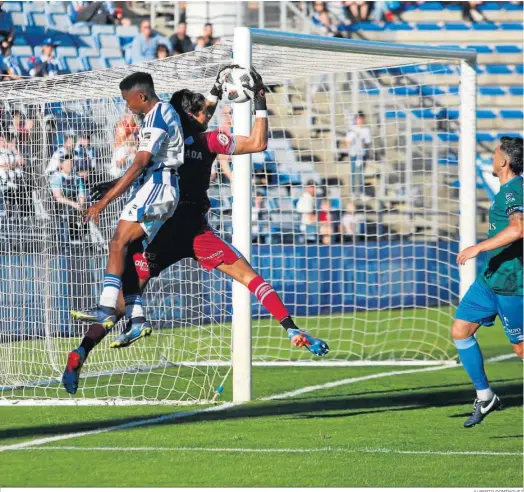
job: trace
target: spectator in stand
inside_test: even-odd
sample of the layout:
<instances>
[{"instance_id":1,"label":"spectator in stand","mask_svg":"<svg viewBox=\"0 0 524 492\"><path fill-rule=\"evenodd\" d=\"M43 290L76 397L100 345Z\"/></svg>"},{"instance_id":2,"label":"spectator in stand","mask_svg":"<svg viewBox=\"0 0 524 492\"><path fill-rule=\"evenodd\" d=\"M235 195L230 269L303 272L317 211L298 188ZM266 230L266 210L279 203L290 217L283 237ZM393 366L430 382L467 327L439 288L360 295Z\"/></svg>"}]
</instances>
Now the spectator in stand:
<instances>
[{"instance_id":1,"label":"spectator in stand","mask_svg":"<svg viewBox=\"0 0 524 492\"><path fill-rule=\"evenodd\" d=\"M252 235L254 242L259 243L264 242L260 234L263 232L263 224L267 219L267 206L265 197L263 193L257 190L255 198L252 205Z\"/></svg>"},{"instance_id":2,"label":"spectator in stand","mask_svg":"<svg viewBox=\"0 0 524 492\"><path fill-rule=\"evenodd\" d=\"M46 169L46 173L50 174L54 173L59 170L60 163L63 159L65 155L74 156L74 150L75 144L73 135L66 135L64 141L63 146L58 147L56 151L53 154Z\"/></svg>"},{"instance_id":3,"label":"spectator in stand","mask_svg":"<svg viewBox=\"0 0 524 492\"><path fill-rule=\"evenodd\" d=\"M396 16L398 20L403 22L401 15L404 9L404 2L396 1L375 1L372 15L374 21L379 22L385 21L389 22L393 22Z\"/></svg>"},{"instance_id":4,"label":"spectator in stand","mask_svg":"<svg viewBox=\"0 0 524 492\"><path fill-rule=\"evenodd\" d=\"M169 50L167 46L163 44L159 44L157 47L155 57L157 59L162 59L166 58L170 56Z\"/></svg>"},{"instance_id":5,"label":"spectator in stand","mask_svg":"<svg viewBox=\"0 0 524 492\"><path fill-rule=\"evenodd\" d=\"M0 136L0 184L4 189L15 188L17 187L15 183L16 175L15 168L16 170L16 159L15 155L10 147L8 140L5 136Z\"/></svg>"},{"instance_id":6,"label":"spectator in stand","mask_svg":"<svg viewBox=\"0 0 524 492\"><path fill-rule=\"evenodd\" d=\"M33 57L29 58L29 74L33 77L53 77L59 75L63 70L61 60L54 55L54 50L57 45L51 38L46 38L42 44L41 55L37 57Z\"/></svg>"},{"instance_id":7,"label":"spectator in stand","mask_svg":"<svg viewBox=\"0 0 524 492\"><path fill-rule=\"evenodd\" d=\"M368 20L374 2L366 1L344 1L344 8L346 15L346 17L350 19L352 23L364 22Z\"/></svg>"},{"instance_id":8,"label":"spectator in stand","mask_svg":"<svg viewBox=\"0 0 524 492\"><path fill-rule=\"evenodd\" d=\"M204 47L209 47L215 45L219 40L220 39L214 37L213 34L213 25L210 23L206 23L204 27L203 33L202 37L204 38Z\"/></svg>"},{"instance_id":9,"label":"spectator in stand","mask_svg":"<svg viewBox=\"0 0 524 492\"><path fill-rule=\"evenodd\" d=\"M462 19L467 22L480 22L485 21L489 22L485 15L477 8L485 2L481 1L464 1L460 2L462 9Z\"/></svg>"},{"instance_id":10,"label":"spectator in stand","mask_svg":"<svg viewBox=\"0 0 524 492\"><path fill-rule=\"evenodd\" d=\"M203 50L206 46L204 37L200 36L198 37L197 37L195 46L194 51L198 52Z\"/></svg>"},{"instance_id":11,"label":"spectator in stand","mask_svg":"<svg viewBox=\"0 0 524 492\"><path fill-rule=\"evenodd\" d=\"M115 127L115 147L119 147L127 140L128 136L133 135L133 136L138 134L139 128L135 121L133 114L127 113L123 118Z\"/></svg>"},{"instance_id":12,"label":"spectator in stand","mask_svg":"<svg viewBox=\"0 0 524 492\"><path fill-rule=\"evenodd\" d=\"M119 178L122 176L132 163L135 157L137 149L135 136L133 134L129 134L123 142L115 149L110 163L109 173L114 179Z\"/></svg>"},{"instance_id":13,"label":"spectator in stand","mask_svg":"<svg viewBox=\"0 0 524 492\"><path fill-rule=\"evenodd\" d=\"M2 36L8 41L12 44L13 40L14 40L15 30L14 26L10 12L7 12L2 9L2 5L6 2L0 1L0 36Z\"/></svg>"},{"instance_id":14,"label":"spectator in stand","mask_svg":"<svg viewBox=\"0 0 524 492\"><path fill-rule=\"evenodd\" d=\"M354 202L350 201L347 204L345 212L341 219L340 228L340 232L342 236L342 240L345 242L354 240L354 237L360 233L360 221L356 212L356 208Z\"/></svg>"},{"instance_id":15,"label":"spectator in stand","mask_svg":"<svg viewBox=\"0 0 524 492\"><path fill-rule=\"evenodd\" d=\"M368 158L369 154L368 150L372 142L371 130L366 123L366 115L362 112L358 112L355 123L348 132L346 138L346 142L349 149L349 153L351 165L350 176L353 197L364 196L364 185L365 163Z\"/></svg>"},{"instance_id":16,"label":"spectator in stand","mask_svg":"<svg viewBox=\"0 0 524 492\"><path fill-rule=\"evenodd\" d=\"M80 218L79 213L84 207L86 196L85 185L82 178L74 174L73 169L73 155L67 154L60 159L60 171L56 171L50 178L50 184L53 197L56 203L57 215L59 218L59 227L61 231L61 239L65 242L69 240L78 241L78 236L81 229L79 226Z\"/></svg>"},{"instance_id":17,"label":"spectator in stand","mask_svg":"<svg viewBox=\"0 0 524 492\"><path fill-rule=\"evenodd\" d=\"M72 1L70 4L70 18L73 23L80 22L87 22L93 24L99 24L103 25L115 23L116 17L116 9L113 1Z\"/></svg>"},{"instance_id":18,"label":"spectator in stand","mask_svg":"<svg viewBox=\"0 0 524 492\"><path fill-rule=\"evenodd\" d=\"M333 211L331 206L331 202L329 198L322 198L320 205L320 210L318 215L319 229L319 233L321 237L321 244L331 244L333 241L333 237L334 233L338 230L337 223L337 214Z\"/></svg>"},{"instance_id":19,"label":"spectator in stand","mask_svg":"<svg viewBox=\"0 0 524 492\"><path fill-rule=\"evenodd\" d=\"M0 44L0 48L2 56L1 64L1 68L3 76L3 81L14 80L18 80L23 78L23 70L17 58L11 54L12 43L5 39Z\"/></svg>"},{"instance_id":20,"label":"spectator in stand","mask_svg":"<svg viewBox=\"0 0 524 492\"><path fill-rule=\"evenodd\" d=\"M177 27L177 31L170 39L172 48L175 55L189 52L194 51L194 46L190 38L187 34L187 24L184 22L180 22Z\"/></svg>"},{"instance_id":21,"label":"spectator in stand","mask_svg":"<svg viewBox=\"0 0 524 492\"><path fill-rule=\"evenodd\" d=\"M317 237L317 229L316 185L314 180L309 180L304 188L304 192L297 202L296 209L301 215L301 229L305 234L308 241L316 241Z\"/></svg>"},{"instance_id":22,"label":"spectator in stand","mask_svg":"<svg viewBox=\"0 0 524 492\"><path fill-rule=\"evenodd\" d=\"M327 2L315 1L313 7L314 11L312 19L314 24L321 28L324 34L328 36L341 37L341 36L338 30L338 25L336 20L333 15L331 15L327 7Z\"/></svg>"},{"instance_id":23,"label":"spectator in stand","mask_svg":"<svg viewBox=\"0 0 524 492\"><path fill-rule=\"evenodd\" d=\"M12 136L0 137L0 186L4 189L3 196L7 210L20 212L22 209L22 199L25 198L25 193L22 188L23 182L23 167L25 162L18 149L17 142Z\"/></svg>"},{"instance_id":24,"label":"spectator in stand","mask_svg":"<svg viewBox=\"0 0 524 492\"><path fill-rule=\"evenodd\" d=\"M79 138L76 146L74 150L74 167L76 174L82 178L87 183L89 179L89 172L90 172L96 169L97 157L96 149L91 144L91 136L88 134L82 134Z\"/></svg>"},{"instance_id":25,"label":"spectator in stand","mask_svg":"<svg viewBox=\"0 0 524 492\"><path fill-rule=\"evenodd\" d=\"M155 59L156 51L159 44L169 45L169 41L152 31L151 24L149 20L146 19L141 21L140 26L140 31L131 44L130 49L130 55L131 63L137 63L145 61L150 61Z\"/></svg>"},{"instance_id":26,"label":"spectator in stand","mask_svg":"<svg viewBox=\"0 0 524 492\"><path fill-rule=\"evenodd\" d=\"M125 26L129 26L133 25L132 20L128 17L122 17L120 20L120 25Z\"/></svg>"}]
</instances>

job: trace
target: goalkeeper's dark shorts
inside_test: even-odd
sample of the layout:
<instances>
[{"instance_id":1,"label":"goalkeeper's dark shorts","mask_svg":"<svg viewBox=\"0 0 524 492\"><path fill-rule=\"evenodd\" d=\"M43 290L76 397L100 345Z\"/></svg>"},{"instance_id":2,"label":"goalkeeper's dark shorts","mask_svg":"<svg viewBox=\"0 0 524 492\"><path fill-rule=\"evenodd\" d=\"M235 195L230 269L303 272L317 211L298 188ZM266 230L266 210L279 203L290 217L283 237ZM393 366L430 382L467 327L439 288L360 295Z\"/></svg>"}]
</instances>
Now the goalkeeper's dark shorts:
<instances>
[{"instance_id":1,"label":"goalkeeper's dark shorts","mask_svg":"<svg viewBox=\"0 0 524 492\"><path fill-rule=\"evenodd\" d=\"M130 249L136 271L140 279L145 280L158 276L163 270L185 258L192 258L207 270L211 270L223 264L231 265L243 256L230 244L218 236L217 232L210 227L204 214L189 207L180 206L172 217L166 221L153 240L145 250Z\"/></svg>"}]
</instances>

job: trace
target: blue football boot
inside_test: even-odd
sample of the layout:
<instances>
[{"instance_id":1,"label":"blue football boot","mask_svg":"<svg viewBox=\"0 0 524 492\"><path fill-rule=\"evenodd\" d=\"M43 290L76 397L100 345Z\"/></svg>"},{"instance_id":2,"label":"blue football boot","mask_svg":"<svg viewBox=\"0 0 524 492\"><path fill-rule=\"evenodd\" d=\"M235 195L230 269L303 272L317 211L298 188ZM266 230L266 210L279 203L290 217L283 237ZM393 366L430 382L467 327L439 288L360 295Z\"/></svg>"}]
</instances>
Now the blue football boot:
<instances>
[{"instance_id":1,"label":"blue football boot","mask_svg":"<svg viewBox=\"0 0 524 492\"><path fill-rule=\"evenodd\" d=\"M302 330L296 329L288 329L287 332L290 340L292 344L298 347L302 347L304 346L313 354L319 356L325 356L329 352L329 348L326 342L320 339L313 337L306 332Z\"/></svg>"},{"instance_id":2,"label":"blue football boot","mask_svg":"<svg viewBox=\"0 0 524 492\"><path fill-rule=\"evenodd\" d=\"M71 311L70 313L72 318L76 320L81 321L93 323L100 323L107 331L111 330L120 318L117 314L115 309L107 307L102 306L98 306L93 309L86 311Z\"/></svg>"},{"instance_id":3,"label":"blue football boot","mask_svg":"<svg viewBox=\"0 0 524 492\"><path fill-rule=\"evenodd\" d=\"M68 356L65 370L62 377L62 383L67 392L74 395L77 392L79 380L79 375L86 358L86 354L83 347L79 347L68 354Z\"/></svg>"},{"instance_id":4,"label":"blue football boot","mask_svg":"<svg viewBox=\"0 0 524 492\"><path fill-rule=\"evenodd\" d=\"M124 331L110 344L110 348L123 348L130 345L139 339L145 337L150 336L152 332L151 324L144 317L137 317L129 320Z\"/></svg>"}]
</instances>

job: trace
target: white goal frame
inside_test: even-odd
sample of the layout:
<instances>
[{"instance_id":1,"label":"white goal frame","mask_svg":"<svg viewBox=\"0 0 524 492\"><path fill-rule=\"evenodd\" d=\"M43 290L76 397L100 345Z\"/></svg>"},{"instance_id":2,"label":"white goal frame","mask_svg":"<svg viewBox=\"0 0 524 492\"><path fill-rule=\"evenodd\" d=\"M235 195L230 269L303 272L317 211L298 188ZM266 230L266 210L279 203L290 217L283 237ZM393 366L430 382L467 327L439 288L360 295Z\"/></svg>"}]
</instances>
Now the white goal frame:
<instances>
[{"instance_id":1,"label":"white goal frame","mask_svg":"<svg viewBox=\"0 0 524 492\"><path fill-rule=\"evenodd\" d=\"M406 57L411 56L418 58L439 59L460 62L461 67L460 86L460 98L459 191L459 250L476 243L476 92L477 86L476 65L477 55L474 50L441 48L382 42L365 41L237 27L234 32L234 62L247 68L251 66L252 49L254 44L358 54ZM232 301L233 311L232 336L233 398L235 402L251 401L252 374L251 345L252 324L250 296L249 291L234 281ZM252 197L251 174L252 159L250 155L233 157L234 171L233 205L233 244L247 259L251 259L251 211ZM251 124L251 103L234 104L234 133L238 135L249 135ZM474 282L476 274L476 259L472 259L464 266L460 267L459 299L463 297L470 285ZM324 366L379 365L373 362L357 361L334 361L324 360L315 365ZM387 361L387 365L431 365L430 361ZM277 365L298 365L295 361ZM433 361L434 365L447 362ZM274 362L262 365L275 365Z\"/></svg>"}]
</instances>

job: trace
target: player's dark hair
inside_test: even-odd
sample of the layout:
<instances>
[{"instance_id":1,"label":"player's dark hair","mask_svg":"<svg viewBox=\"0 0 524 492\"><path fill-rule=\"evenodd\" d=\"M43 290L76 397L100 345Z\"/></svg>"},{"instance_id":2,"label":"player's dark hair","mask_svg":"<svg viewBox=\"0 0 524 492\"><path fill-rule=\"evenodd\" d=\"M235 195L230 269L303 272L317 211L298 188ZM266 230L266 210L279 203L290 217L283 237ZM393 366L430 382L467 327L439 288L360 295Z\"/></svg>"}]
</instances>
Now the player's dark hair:
<instances>
[{"instance_id":1,"label":"player's dark hair","mask_svg":"<svg viewBox=\"0 0 524 492\"><path fill-rule=\"evenodd\" d=\"M205 107L205 99L204 95L187 89L183 89L174 93L170 99L170 103L180 116L183 128L190 124L194 124L192 118L188 115L193 114L199 114Z\"/></svg>"},{"instance_id":2,"label":"player's dark hair","mask_svg":"<svg viewBox=\"0 0 524 492\"><path fill-rule=\"evenodd\" d=\"M126 77L120 82L119 87L122 92L131 90L136 89L140 89L149 94L154 94L154 85L152 77L149 73L141 72L136 72Z\"/></svg>"},{"instance_id":3,"label":"player's dark hair","mask_svg":"<svg viewBox=\"0 0 524 492\"><path fill-rule=\"evenodd\" d=\"M505 153L509 157L510 161L509 165L510 169L513 173L517 175L521 175L523 171L523 139L520 137L513 137L505 136L501 138L501 143L500 147L501 151Z\"/></svg>"}]
</instances>

